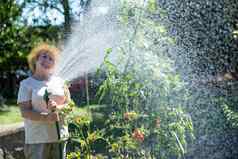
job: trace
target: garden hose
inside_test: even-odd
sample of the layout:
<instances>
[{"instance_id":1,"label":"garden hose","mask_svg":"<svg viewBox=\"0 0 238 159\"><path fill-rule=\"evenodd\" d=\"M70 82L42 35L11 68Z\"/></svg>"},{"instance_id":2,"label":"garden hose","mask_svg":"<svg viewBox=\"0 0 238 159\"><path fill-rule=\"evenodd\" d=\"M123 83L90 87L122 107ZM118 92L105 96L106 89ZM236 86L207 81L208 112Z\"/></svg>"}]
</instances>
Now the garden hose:
<instances>
[{"instance_id":1,"label":"garden hose","mask_svg":"<svg viewBox=\"0 0 238 159\"><path fill-rule=\"evenodd\" d=\"M56 121L55 124L56 125L57 137L59 141L59 148L58 146L59 150L59 155L60 159L63 159L62 150L61 143L60 138L61 140L60 136L60 132L59 123L60 122ZM48 105L49 99L49 92L46 90L45 89L44 99L47 105ZM52 111L53 112L57 111L56 110L56 109Z\"/></svg>"}]
</instances>

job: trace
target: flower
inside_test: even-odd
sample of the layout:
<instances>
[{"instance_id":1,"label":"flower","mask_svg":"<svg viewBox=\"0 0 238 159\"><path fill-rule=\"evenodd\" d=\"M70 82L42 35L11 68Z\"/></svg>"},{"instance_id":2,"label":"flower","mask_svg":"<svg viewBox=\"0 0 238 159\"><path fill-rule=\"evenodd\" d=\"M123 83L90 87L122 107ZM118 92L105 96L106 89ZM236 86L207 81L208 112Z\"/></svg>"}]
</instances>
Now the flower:
<instances>
[{"instance_id":1,"label":"flower","mask_svg":"<svg viewBox=\"0 0 238 159\"><path fill-rule=\"evenodd\" d=\"M85 116L78 116L74 117L73 121L80 126L87 125L91 124L90 123L90 121L89 117Z\"/></svg>"},{"instance_id":2,"label":"flower","mask_svg":"<svg viewBox=\"0 0 238 159\"><path fill-rule=\"evenodd\" d=\"M141 130L137 129L136 128L133 132L132 137L136 140L140 142L143 142L144 140L144 134Z\"/></svg>"},{"instance_id":3,"label":"flower","mask_svg":"<svg viewBox=\"0 0 238 159\"><path fill-rule=\"evenodd\" d=\"M132 111L133 112L128 112L124 113L124 119L127 120L131 120L136 119L138 115L137 114L136 112Z\"/></svg>"},{"instance_id":4,"label":"flower","mask_svg":"<svg viewBox=\"0 0 238 159\"><path fill-rule=\"evenodd\" d=\"M119 144L115 143L114 142L111 146L113 152L114 152L118 151L119 147Z\"/></svg>"},{"instance_id":5,"label":"flower","mask_svg":"<svg viewBox=\"0 0 238 159\"><path fill-rule=\"evenodd\" d=\"M81 120L81 117L78 116L74 118L75 123L80 124Z\"/></svg>"},{"instance_id":6,"label":"flower","mask_svg":"<svg viewBox=\"0 0 238 159\"><path fill-rule=\"evenodd\" d=\"M88 139L90 142L94 142L99 136L97 136L96 132L95 132L88 134Z\"/></svg>"}]
</instances>

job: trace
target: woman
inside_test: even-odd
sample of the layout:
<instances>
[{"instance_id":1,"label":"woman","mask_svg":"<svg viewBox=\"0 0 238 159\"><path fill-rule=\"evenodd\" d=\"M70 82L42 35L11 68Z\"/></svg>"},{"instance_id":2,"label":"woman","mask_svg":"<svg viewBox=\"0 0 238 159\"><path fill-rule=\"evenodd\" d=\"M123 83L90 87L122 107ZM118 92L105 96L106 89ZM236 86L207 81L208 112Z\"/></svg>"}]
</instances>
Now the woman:
<instances>
[{"instance_id":1,"label":"woman","mask_svg":"<svg viewBox=\"0 0 238 159\"><path fill-rule=\"evenodd\" d=\"M64 133L64 138L62 139L64 144L59 141L57 133L56 122L59 122L59 117L58 113L50 110L60 107L63 108L61 104L59 107L55 101L51 100L47 103L44 98L45 93L48 88L54 89L65 88L64 81L60 78L53 75L56 63L58 59L59 55L59 51L56 47L45 44L41 44L32 50L28 57L28 63L33 75L21 81L18 96L17 102L20 107L21 112L24 119L25 135L25 146L24 151L26 159L57 159L62 157L65 158L65 145L68 135L68 131L63 125L60 129L60 133ZM67 99L64 103L66 105L69 100L69 93L67 88Z\"/></svg>"}]
</instances>

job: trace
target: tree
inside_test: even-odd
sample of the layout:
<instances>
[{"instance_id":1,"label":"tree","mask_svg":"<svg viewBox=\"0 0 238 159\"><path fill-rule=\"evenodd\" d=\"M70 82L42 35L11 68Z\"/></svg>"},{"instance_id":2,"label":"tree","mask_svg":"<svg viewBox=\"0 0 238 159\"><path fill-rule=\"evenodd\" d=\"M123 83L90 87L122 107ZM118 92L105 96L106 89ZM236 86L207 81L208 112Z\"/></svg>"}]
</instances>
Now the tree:
<instances>
[{"instance_id":1,"label":"tree","mask_svg":"<svg viewBox=\"0 0 238 159\"><path fill-rule=\"evenodd\" d=\"M51 11L55 11L56 13L57 14L63 16L64 22L64 31L66 34L70 33L71 29L71 25L74 18L77 17L81 16L82 13L89 7L91 0L83 0L77 1L61 0L25 0L26 7L28 11L28 13L33 12L37 9L41 10L43 16L38 19L34 19L33 21L37 22L40 20L42 20L43 25L47 25L51 23L50 17L49 12ZM59 15L58 17L54 19L55 21L60 20L59 17L60 19ZM80 6L78 10L75 11L75 8L77 8L77 5Z\"/></svg>"},{"instance_id":2,"label":"tree","mask_svg":"<svg viewBox=\"0 0 238 159\"><path fill-rule=\"evenodd\" d=\"M8 72L14 71L17 65L15 64L22 64L24 58L26 54L26 50L29 50L31 44L30 42L32 37L26 37L27 29L28 28L18 25L17 21L20 15L22 10L22 6L17 5L14 0L10 0L7 4L2 1L0 3L0 22L1 20L0 29L1 34L0 37L0 42L1 40L0 47L0 64L1 72L7 71Z\"/></svg>"},{"instance_id":3,"label":"tree","mask_svg":"<svg viewBox=\"0 0 238 159\"><path fill-rule=\"evenodd\" d=\"M24 4L18 4L13 0L9 0L7 3L0 0L0 22L1 20L0 27L0 63L0 94L3 94L4 97L12 97L16 94L17 86L16 71L27 67L26 57L32 47L36 43L40 41L45 40L56 41L58 36L54 36L59 33L59 29L56 27L50 26L52 27L31 27L22 25L20 20Z\"/></svg>"},{"instance_id":4,"label":"tree","mask_svg":"<svg viewBox=\"0 0 238 159\"><path fill-rule=\"evenodd\" d=\"M3 85L11 85L12 81L9 78L14 71L16 68L16 66L23 63L24 49L28 49L28 40L25 36L25 29L18 26L15 23L21 13L21 6L17 5L14 1L15 0L11 0L7 3L0 1L0 22L1 20L0 29L0 33L1 31L0 38L0 69L1 75L0 73L1 81L1 95L3 92L11 92L6 90L8 89ZM4 80L4 78L8 78L8 79Z\"/></svg>"}]
</instances>

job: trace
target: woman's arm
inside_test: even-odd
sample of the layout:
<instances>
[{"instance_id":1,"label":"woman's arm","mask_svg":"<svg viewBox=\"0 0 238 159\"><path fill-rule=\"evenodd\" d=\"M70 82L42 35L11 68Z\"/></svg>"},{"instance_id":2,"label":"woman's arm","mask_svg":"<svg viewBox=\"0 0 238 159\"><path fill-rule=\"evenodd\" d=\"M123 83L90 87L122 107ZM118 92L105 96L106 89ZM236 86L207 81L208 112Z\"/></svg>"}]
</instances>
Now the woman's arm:
<instances>
[{"instance_id":1,"label":"woman's arm","mask_svg":"<svg viewBox=\"0 0 238 159\"><path fill-rule=\"evenodd\" d=\"M65 101L64 104L60 105L57 105L57 109L59 109L60 110L64 108L70 103L71 99L70 92L68 87L65 83L64 88L64 92L66 99L65 97Z\"/></svg>"},{"instance_id":2,"label":"woman's arm","mask_svg":"<svg viewBox=\"0 0 238 159\"><path fill-rule=\"evenodd\" d=\"M57 112L53 112L48 114L41 113L33 111L32 108L31 101L25 101L27 102L23 102L19 103L20 108L23 119L24 118L35 121L54 122L59 120L59 118Z\"/></svg>"}]
</instances>

